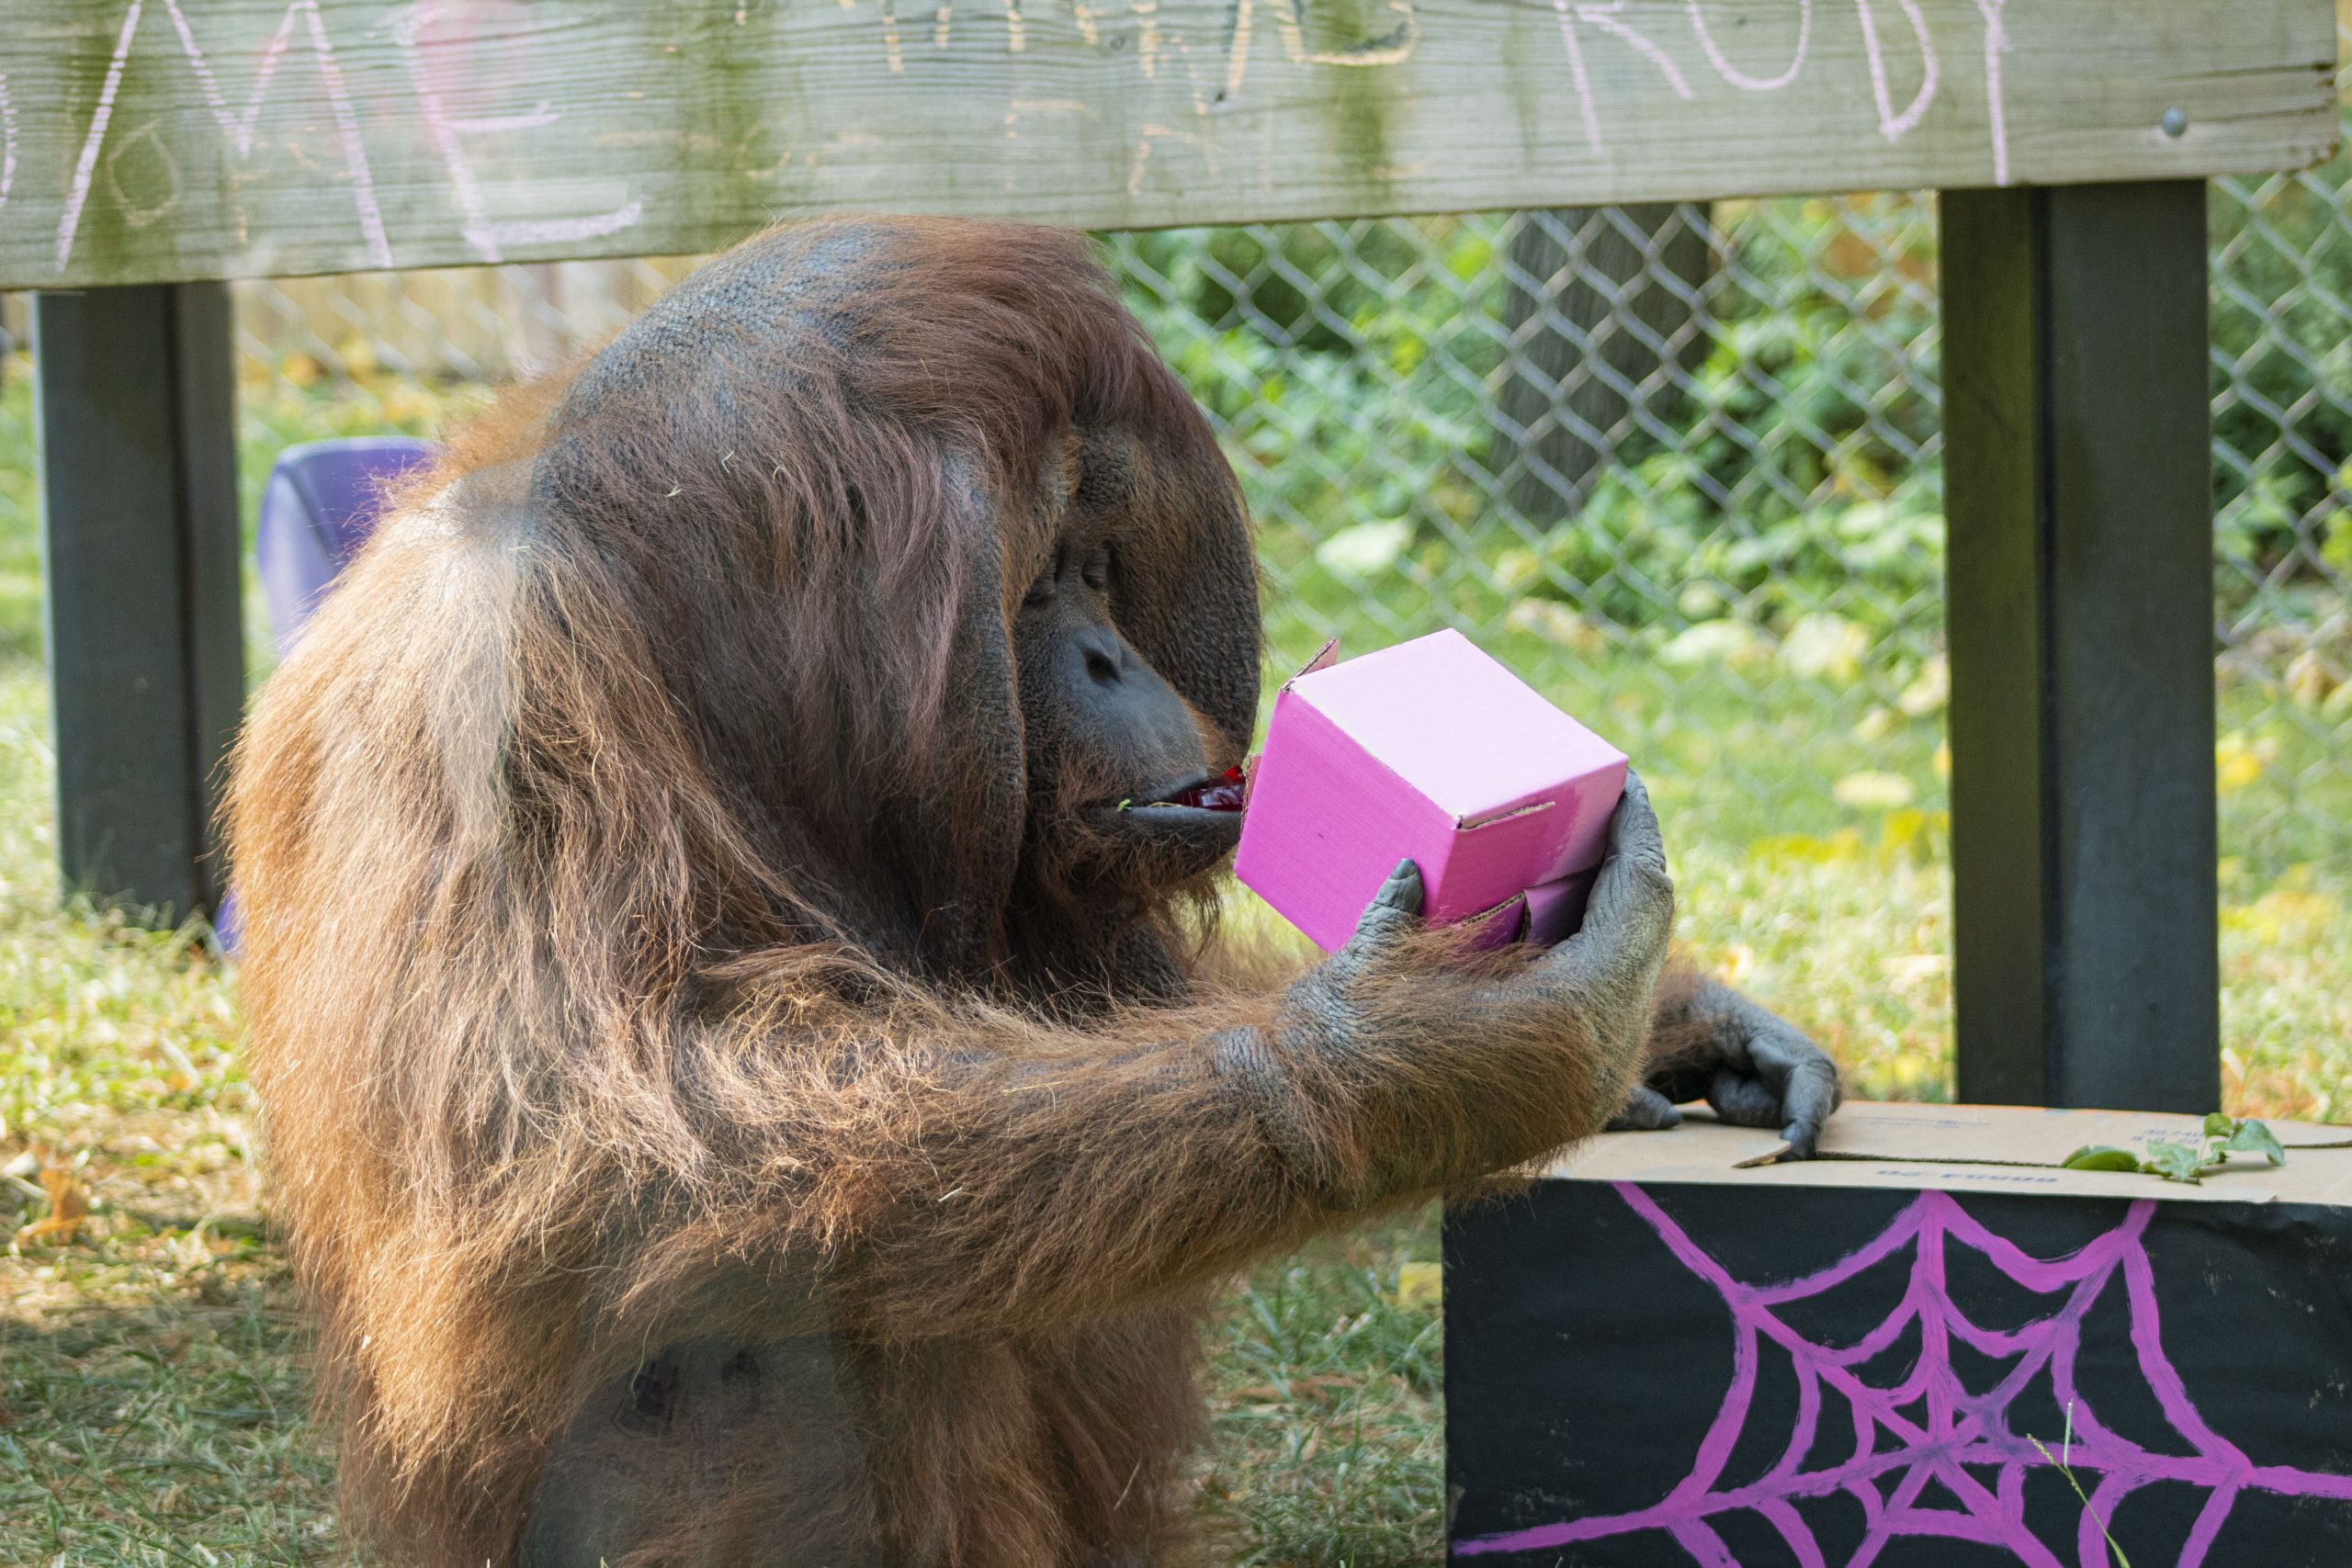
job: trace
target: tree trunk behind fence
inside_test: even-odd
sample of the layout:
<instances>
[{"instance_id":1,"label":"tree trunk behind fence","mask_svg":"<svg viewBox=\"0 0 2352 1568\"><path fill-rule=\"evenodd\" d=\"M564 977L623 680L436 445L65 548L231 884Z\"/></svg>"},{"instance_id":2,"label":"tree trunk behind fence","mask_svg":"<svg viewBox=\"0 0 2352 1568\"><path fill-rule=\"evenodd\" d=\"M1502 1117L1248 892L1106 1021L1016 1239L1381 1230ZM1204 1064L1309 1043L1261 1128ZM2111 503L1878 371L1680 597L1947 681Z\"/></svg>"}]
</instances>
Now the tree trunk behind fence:
<instances>
[{"instance_id":1,"label":"tree trunk behind fence","mask_svg":"<svg viewBox=\"0 0 2352 1568\"><path fill-rule=\"evenodd\" d=\"M1531 524L1545 527L1571 517L1589 494L1597 471L1638 427L1645 410L1663 419L1682 393L1677 380L1704 359L1710 340L1698 306L1713 262L1704 206L1653 202L1619 208L1573 209L1524 212L1511 227L1506 316L1509 349L1499 397L1495 470L1509 501Z\"/></svg>"}]
</instances>

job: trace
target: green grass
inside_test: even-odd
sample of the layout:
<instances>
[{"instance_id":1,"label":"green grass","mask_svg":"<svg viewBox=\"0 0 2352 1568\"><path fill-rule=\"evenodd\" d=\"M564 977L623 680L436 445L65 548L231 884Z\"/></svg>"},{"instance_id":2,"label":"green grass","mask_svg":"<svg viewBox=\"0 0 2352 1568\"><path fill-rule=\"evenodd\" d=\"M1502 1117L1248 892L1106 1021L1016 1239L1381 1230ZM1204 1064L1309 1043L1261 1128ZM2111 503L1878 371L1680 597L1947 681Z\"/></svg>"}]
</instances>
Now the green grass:
<instances>
[{"instance_id":1,"label":"green grass","mask_svg":"<svg viewBox=\"0 0 2352 1568\"><path fill-rule=\"evenodd\" d=\"M266 1243L250 1141L252 1107L236 1063L234 981L193 940L147 931L79 905L60 905L51 860L50 773L40 671L16 661L0 665L0 1160L35 1159L72 1170L95 1201L91 1222L75 1246L13 1243L0 1258L0 1564L324 1562L334 1542L330 1453L306 1423L298 1318L281 1257ZM0 1234L46 1212L37 1186L13 1176L0 1185Z\"/></svg>"}]
</instances>

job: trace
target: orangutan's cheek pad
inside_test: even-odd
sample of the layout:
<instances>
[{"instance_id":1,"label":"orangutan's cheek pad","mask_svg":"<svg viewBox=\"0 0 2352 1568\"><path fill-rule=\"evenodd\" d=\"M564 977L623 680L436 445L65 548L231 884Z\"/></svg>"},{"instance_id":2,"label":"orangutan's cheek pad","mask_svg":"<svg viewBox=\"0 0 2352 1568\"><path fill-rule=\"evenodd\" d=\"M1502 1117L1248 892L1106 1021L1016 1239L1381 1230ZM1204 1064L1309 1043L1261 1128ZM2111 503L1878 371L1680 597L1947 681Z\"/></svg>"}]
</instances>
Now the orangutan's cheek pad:
<instances>
[{"instance_id":1,"label":"orangutan's cheek pad","mask_svg":"<svg viewBox=\"0 0 2352 1568\"><path fill-rule=\"evenodd\" d=\"M1570 717L1455 631L1446 630L1340 663L1319 659L1278 694L1263 751L1250 773L1249 800L1236 862L1236 874L1327 952L1344 944L1369 902L1401 859L1417 861L1425 883L1424 913L1432 925L1482 919L1482 942L1555 942L1575 931L1606 847L1609 821L1625 784L1626 756Z\"/></svg>"}]
</instances>

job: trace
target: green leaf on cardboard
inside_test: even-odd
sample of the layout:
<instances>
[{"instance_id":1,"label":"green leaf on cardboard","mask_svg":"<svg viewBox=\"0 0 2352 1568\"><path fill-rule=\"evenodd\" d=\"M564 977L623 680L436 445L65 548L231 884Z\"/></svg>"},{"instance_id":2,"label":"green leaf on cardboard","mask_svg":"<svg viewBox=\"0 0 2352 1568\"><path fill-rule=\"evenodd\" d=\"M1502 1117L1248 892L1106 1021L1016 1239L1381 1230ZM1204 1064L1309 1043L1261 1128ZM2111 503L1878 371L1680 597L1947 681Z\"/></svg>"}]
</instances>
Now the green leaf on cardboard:
<instances>
[{"instance_id":1,"label":"green leaf on cardboard","mask_svg":"<svg viewBox=\"0 0 2352 1568\"><path fill-rule=\"evenodd\" d=\"M2243 1152L2262 1154L2273 1166L2282 1165L2286 1157L2285 1149L2278 1138L2262 1122L2248 1120L2237 1124L2226 1145L2226 1152Z\"/></svg>"},{"instance_id":2,"label":"green leaf on cardboard","mask_svg":"<svg viewBox=\"0 0 2352 1568\"><path fill-rule=\"evenodd\" d=\"M2263 1155L2273 1166L2285 1163L2285 1148L2268 1128L2257 1120L2237 1121L2216 1111L2204 1119L2202 1138L2194 1144L2160 1140L2150 1144L2144 1156L2109 1145L2086 1145L2064 1160L2062 1168L2117 1172L2143 1172L2172 1181L2200 1184L2203 1172L2222 1168L2233 1151Z\"/></svg>"},{"instance_id":3,"label":"green leaf on cardboard","mask_svg":"<svg viewBox=\"0 0 2352 1568\"><path fill-rule=\"evenodd\" d=\"M2168 1180L2197 1184L2201 1181L2200 1172L2208 1164L2199 1146L2159 1141L2150 1144L2142 1168Z\"/></svg>"}]
</instances>

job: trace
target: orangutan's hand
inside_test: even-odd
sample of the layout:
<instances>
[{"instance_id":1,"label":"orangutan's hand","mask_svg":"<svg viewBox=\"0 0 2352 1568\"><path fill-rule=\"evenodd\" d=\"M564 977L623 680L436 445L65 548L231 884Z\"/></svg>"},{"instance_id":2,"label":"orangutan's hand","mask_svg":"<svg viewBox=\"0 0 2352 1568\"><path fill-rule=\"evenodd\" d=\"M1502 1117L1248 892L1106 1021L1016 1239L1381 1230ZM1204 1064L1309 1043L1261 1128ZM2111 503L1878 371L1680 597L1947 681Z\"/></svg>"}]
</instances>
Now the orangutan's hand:
<instances>
[{"instance_id":1,"label":"orangutan's hand","mask_svg":"<svg viewBox=\"0 0 2352 1568\"><path fill-rule=\"evenodd\" d=\"M1704 1097L1721 1120L1736 1125L1780 1128L1792 1158L1813 1158L1823 1125L1843 1098L1835 1061L1795 1027L1717 980L1701 981L1660 1009L1655 1026L1657 1044L1647 1080L1612 1122L1611 1128L1657 1129L1679 1124L1675 1102Z\"/></svg>"},{"instance_id":2,"label":"orangutan's hand","mask_svg":"<svg viewBox=\"0 0 2352 1568\"><path fill-rule=\"evenodd\" d=\"M1431 950L1413 941L1422 931L1423 878L1413 861L1401 862L1369 905L1351 940L1295 987L1291 1003L1310 1021L1317 1047L1346 1053L1375 1053L1416 993L1450 1010L1442 1023L1453 1044L1462 1050L1575 1051L1600 1072L1613 1078L1639 1054L1649 1035L1657 981L1673 921L1673 890L1656 819L1639 778L1629 774L1582 929L1523 966L1496 977L1431 972Z\"/></svg>"}]
</instances>

